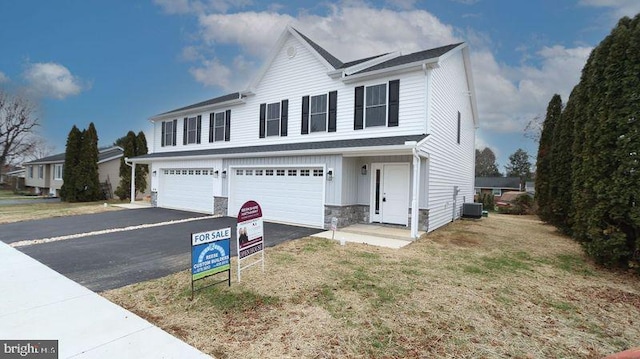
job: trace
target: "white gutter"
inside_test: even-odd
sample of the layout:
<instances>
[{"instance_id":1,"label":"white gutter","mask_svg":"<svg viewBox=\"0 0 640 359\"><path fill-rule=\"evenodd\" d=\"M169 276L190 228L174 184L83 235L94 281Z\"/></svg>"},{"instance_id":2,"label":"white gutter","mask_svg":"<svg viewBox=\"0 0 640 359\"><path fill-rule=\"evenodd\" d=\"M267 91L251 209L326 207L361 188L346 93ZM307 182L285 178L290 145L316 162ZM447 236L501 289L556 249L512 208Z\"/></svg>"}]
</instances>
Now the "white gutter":
<instances>
[{"instance_id":1,"label":"white gutter","mask_svg":"<svg viewBox=\"0 0 640 359\"><path fill-rule=\"evenodd\" d=\"M130 194L131 200L130 198L130 203L135 203L135 164L129 163L130 159L127 157L124 158L124 163L132 168L130 188Z\"/></svg>"}]
</instances>

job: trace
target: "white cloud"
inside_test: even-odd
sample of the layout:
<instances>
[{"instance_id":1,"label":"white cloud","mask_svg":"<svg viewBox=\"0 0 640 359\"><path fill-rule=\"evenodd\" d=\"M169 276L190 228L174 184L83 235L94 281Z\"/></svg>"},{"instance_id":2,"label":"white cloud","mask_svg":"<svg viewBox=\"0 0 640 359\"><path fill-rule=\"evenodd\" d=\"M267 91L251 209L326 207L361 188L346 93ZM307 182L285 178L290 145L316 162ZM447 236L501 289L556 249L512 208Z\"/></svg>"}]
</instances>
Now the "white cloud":
<instances>
[{"instance_id":1,"label":"white cloud","mask_svg":"<svg viewBox=\"0 0 640 359\"><path fill-rule=\"evenodd\" d=\"M626 16L633 17L640 12L640 1L636 0L581 0L580 4L584 6L597 7L602 7L609 8L613 11L612 16L616 19Z\"/></svg>"},{"instance_id":2,"label":"white cloud","mask_svg":"<svg viewBox=\"0 0 640 359\"><path fill-rule=\"evenodd\" d=\"M206 60L202 62L200 66L190 68L190 72L195 79L206 86L217 86L229 92L245 88L250 78L254 64L246 59L242 56L237 56L234 60L232 64L228 66L222 63L216 57L212 60Z\"/></svg>"},{"instance_id":3,"label":"white cloud","mask_svg":"<svg viewBox=\"0 0 640 359\"><path fill-rule=\"evenodd\" d=\"M0 83L9 82L9 78L2 72L0 72Z\"/></svg>"},{"instance_id":4,"label":"white cloud","mask_svg":"<svg viewBox=\"0 0 640 359\"><path fill-rule=\"evenodd\" d=\"M23 75L29 86L29 90L41 96L59 99L63 99L70 96L79 94L84 88L80 79L72 75L70 71L64 66L60 64L50 62L48 63L37 63L29 64Z\"/></svg>"}]
</instances>

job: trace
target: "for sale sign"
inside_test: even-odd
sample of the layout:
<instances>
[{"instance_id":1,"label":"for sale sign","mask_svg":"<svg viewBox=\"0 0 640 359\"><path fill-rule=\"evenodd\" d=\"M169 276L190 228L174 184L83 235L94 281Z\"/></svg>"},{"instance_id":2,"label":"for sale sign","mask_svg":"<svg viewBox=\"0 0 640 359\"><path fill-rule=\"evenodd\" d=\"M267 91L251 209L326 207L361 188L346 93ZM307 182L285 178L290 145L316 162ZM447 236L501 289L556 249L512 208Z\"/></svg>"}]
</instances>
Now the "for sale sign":
<instances>
[{"instance_id":1,"label":"for sale sign","mask_svg":"<svg viewBox=\"0 0 640 359\"><path fill-rule=\"evenodd\" d=\"M263 229L262 210L259 204L254 201L248 201L243 204L238 213L237 234L238 262L238 281L241 281L241 270L258 263L262 263L262 268L264 272L264 236ZM261 258L253 262L243 266L240 262L245 259L256 255L261 255Z\"/></svg>"},{"instance_id":2,"label":"for sale sign","mask_svg":"<svg viewBox=\"0 0 640 359\"><path fill-rule=\"evenodd\" d=\"M226 228L191 234L191 261L192 283L192 298L194 289L193 283L197 280L223 272L227 271L229 274L227 279L213 284L221 283L226 281L230 285L230 252L231 228Z\"/></svg>"}]
</instances>

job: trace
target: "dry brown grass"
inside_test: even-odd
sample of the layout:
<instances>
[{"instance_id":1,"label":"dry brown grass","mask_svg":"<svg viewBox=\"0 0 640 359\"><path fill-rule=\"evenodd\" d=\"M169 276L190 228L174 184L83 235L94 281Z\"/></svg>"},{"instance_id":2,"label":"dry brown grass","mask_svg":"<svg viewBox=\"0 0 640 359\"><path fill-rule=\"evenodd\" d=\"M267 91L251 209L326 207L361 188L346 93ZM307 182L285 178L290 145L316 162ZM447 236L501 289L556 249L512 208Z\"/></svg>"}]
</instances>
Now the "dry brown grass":
<instances>
[{"instance_id":1,"label":"dry brown grass","mask_svg":"<svg viewBox=\"0 0 640 359\"><path fill-rule=\"evenodd\" d=\"M242 283L233 282L231 288L219 286L201 291L190 302L189 271L103 293L105 297L135 312L205 352L219 358L434 358L599 358L607 354L640 345L640 280L633 275L602 270L590 263L577 244L530 216L493 215L480 221L458 221L425 237L400 250L350 244L343 246L328 240L308 238L288 242L266 251L267 273L253 267L244 273Z\"/></svg>"},{"instance_id":2,"label":"dry brown grass","mask_svg":"<svg viewBox=\"0 0 640 359\"><path fill-rule=\"evenodd\" d=\"M29 203L29 199L24 199L25 204L8 205L0 206L0 224L31 220L82 214L98 213L108 211L120 210L121 208L110 206L104 207L104 201L99 202L73 203L58 202L54 203Z\"/></svg>"}]
</instances>

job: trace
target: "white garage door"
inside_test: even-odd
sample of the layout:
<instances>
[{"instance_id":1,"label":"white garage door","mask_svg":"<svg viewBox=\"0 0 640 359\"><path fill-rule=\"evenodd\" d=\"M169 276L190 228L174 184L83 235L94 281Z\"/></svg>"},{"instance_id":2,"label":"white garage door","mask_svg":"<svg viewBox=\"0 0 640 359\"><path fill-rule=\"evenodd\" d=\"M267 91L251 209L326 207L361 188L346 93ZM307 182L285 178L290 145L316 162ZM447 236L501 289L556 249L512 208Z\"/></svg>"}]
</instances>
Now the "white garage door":
<instances>
[{"instance_id":1,"label":"white garage door","mask_svg":"<svg viewBox=\"0 0 640 359\"><path fill-rule=\"evenodd\" d=\"M164 208L176 209L196 212L209 213L213 213L213 169L164 169L161 171L160 184L158 195L158 206Z\"/></svg>"},{"instance_id":2,"label":"white garage door","mask_svg":"<svg viewBox=\"0 0 640 359\"><path fill-rule=\"evenodd\" d=\"M259 203L265 220L296 224L320 228L324 227L324 168L297 167L285 168L256 167L254 168L235 168L231 170L229 194L229 215L236 217L241 205L250 199Z\"/></svg>"}]
</instances>

